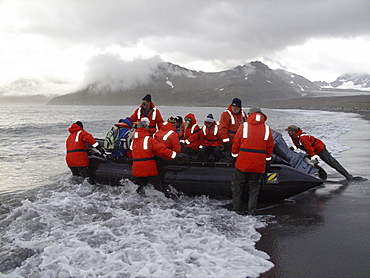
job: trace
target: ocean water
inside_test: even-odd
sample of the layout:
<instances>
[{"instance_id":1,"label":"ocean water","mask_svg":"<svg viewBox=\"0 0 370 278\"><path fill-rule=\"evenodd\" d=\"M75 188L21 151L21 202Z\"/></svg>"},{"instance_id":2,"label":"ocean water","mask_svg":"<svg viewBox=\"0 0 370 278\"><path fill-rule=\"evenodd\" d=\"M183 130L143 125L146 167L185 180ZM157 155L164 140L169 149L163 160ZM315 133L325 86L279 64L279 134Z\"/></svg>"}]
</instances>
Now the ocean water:
<instances>
[{"instance_id":1,"label":"ocean water","mask_svg":"<svg viewBox=\"0 0 370 278\"><path fill-rule=\"evenodd\" d=\"M164 197L162 193L149 189L145 198L136 194L136 185L125 179L119 188L101 185L93 186L74 179L64 161L68 125L78 120L84 122L84 129L101 139L119 119L131 115L137 106L0 106L0 161L2 170L0 174L0 277L256 277L274 267L269 255L254 246L261 236L257 229L268 225L272 217L268 215L253 217L240 216L221 207L226 202L203 197L191 197L181 196L177 202ZM340 143L339 136L349 132L358 119L354 114L345 113L292 110L274 110L264 109L268 118L267 125L282 133L289 146L290 141L284 130L289 124L297 124L304 130L322 139L335 157L340 157L342 152L351 148ZM194 113L200 126L210 112L218 119L225 107L164 107L158 106L164 118L180 115L184 117L188 113ZM320 194L325 194L325 190L334 190L330 184L321 189ZM334 170L323 165L330 175Z\"/></svg>"}]
</instances>

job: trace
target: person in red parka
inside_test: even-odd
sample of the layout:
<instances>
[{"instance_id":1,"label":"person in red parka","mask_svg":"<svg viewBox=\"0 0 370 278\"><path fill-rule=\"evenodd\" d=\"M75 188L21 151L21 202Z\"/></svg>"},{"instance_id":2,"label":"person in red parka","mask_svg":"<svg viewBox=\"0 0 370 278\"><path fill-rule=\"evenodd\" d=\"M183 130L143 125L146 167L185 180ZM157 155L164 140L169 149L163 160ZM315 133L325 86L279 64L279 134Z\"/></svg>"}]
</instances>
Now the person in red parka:
<instances>
[{"instance_id":1,"label":"person in red parka","mask_svg":"<svg viewBox=\"0 0 370 278\"><path fill-rule=\"evenodd\" d=\"M176 152L176 153L180 153L181 151L181 146L179 140L178 135L176 132L175 122L175 118L171 117L168 120L163 123L159 131L158 131L154 134L154 138L158 141L163 142L167 148Z\"/></svg>"},{"instance_id":2,"label":"person in red parka","mask_svg":"<svg viewBox=\"0 0 370 278\"><path fill-rule=\"evenodd\" d=\"M132 170L133 182L137 184L138 186L137 192L142 195L145 194L144 186L150 183L158 190L164 193L166 197L171 198L175 196L170 193L169 187L164 185L160 179L155 157L156 155L169 160L178 158L176 152L167 148L163 143L158 141L151 137L148 130L150 122L148 118L144 117L138 124L135 133L134 138L131 145L133 160Z\"/></svg>"},{"instance_id":3,"label":"person in red parka","mask_svg":"<svg viewBox=\"0 0 370 278\"><path fill-rule=\"evenodd\" d=\"M246 122L240 126L234 138L234 141L232 147L232 156L236 158L235 166L236 170L233 177L231 185L233 201L233 210L239 212L241 208L241 199L244 189L246 181L249 188L248 211L250 215L254 215L257 205L258 196L260 189L262 176L268 169L269 163L271 160L274 146L274 142L271 129L265 124L267 117L259 108L254 107L250 109Z\"/></svg>"},{"instance_id":4,"label":"person in red parka","mask_svg":"<svg viewBox=\"0 0 370 278\"><path fill-rule=\"evenodd\" d=\"M134 122L140 122L140 121L143 117L147 117L150 121L149 128L149 132L150 136L151 136L160 128L164 121L160 112L155 106L153 102L152 101L151 96L152 95L148 94L142 98L142 103L134 112L131 116Z\"/></svg>"},{"instance_id":5,"label":"person in red parka","mask_svg":"<svg viewBox=\"0 0 370 278\"><path fill-rule=\"evenodd\" d=\"M215 162L219 162L221 155L221 136L219 127L216 123L212 114L208 114L204 122L204 126L202 127L201 134L201 144L199 153L198 160L202 161L206 161L211 154L215 157Z\"/></svg>"},{"instance_id":6,"label":"person in red parka","mask_svg":"<svg viewBox=\"0 0 370 278\"><path fill-rule=\"evenodd\" d=\"M184 153L190 157L192 157L192 155L197 155L199 150L200 142L200 134L201 130L198 124L194 115L190 113L185 116L185 123L184 128L183 139L179 141L182 145L182 147L181 152Z\"/></svg>"},{"instance_id":7,"label":"person in red parka","mask_svg":"<svg viewBox=\"0 0 370 278\"><path fill-rule=\"evenodd\" d=\"M353 180L353 177L327 150L325 144L320 140L311 135L304 132L298 126L294 125L290 125L286 130L291 138L296 148L299 148L306 152L310 157L310 163L314 164L318 164L317 156L319 157L330 166L336 170L341 174L348 180Z\"/></svg>"},{"instance_id":8,"label":"person in red parka","mask_svg":"<svg viewBox=\"0 0 370 278\"><path fill-rule=\"evenodd\" d=\"M246 113L242 109L242 101L238 98L233 98L232 103L228 106L227 110L222 113L220 119L220 127L222 143L226 150L231 150L232 143L235 135L240 125L242 125L246 120Z\"/></svg>"},{"instance_id":9,"label":"person in red parka","mask_svg":"<svg viewBox=\"0 0 370 278\"><path fill-rule=\"evenodd\" d=\"M106 154L104 150L94 138L92 135L84 130L82 122L78 121L72 124L68 129L70 133L66 141L66 162L68 166L71 170L74 176L81 176L84 178L88 178L90 183L95 184L95 182L89 170L88 147L89 143L93 148L98 148L102 155Z\"/></svg>"}]
</instances>

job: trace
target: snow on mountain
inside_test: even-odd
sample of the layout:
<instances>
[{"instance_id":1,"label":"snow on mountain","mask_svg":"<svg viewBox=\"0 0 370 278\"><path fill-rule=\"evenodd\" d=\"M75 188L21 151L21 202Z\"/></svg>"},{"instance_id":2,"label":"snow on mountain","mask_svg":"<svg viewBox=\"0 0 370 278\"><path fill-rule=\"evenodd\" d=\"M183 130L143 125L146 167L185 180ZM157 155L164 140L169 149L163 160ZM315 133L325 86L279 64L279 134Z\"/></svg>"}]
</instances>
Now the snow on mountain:
<instances>
[{"instance_id":1,"label":"snow on mountain","mask_svg":"<svg viewBox=\"0 0 370 278\"><path fill-rule=\"evenodd\" d=\"M273 71L281 78L286 82L288 83L299 92L302 94L300 95L306 95L307 93L308 92L316 90L320 89L318 88L320 87L314 84L310 81L302 76L286 71L282 69L277 69Z\"/></svg>"},{"instance_id":2,"label":"snow on mountain","mask_svg":"<svg viewBox=\"0 0 370 278\"><path fill-rule=\"evenodd\" d=\"M359 90L370 91L370 74L363 74L357 73L351 74L347 73L338 77L335 81L328 83L321 81L315 81L314 84L322 88L326 89L330 88L331 89L346 89L346 90L350 89Z\"/></svg>"}]
</instances>

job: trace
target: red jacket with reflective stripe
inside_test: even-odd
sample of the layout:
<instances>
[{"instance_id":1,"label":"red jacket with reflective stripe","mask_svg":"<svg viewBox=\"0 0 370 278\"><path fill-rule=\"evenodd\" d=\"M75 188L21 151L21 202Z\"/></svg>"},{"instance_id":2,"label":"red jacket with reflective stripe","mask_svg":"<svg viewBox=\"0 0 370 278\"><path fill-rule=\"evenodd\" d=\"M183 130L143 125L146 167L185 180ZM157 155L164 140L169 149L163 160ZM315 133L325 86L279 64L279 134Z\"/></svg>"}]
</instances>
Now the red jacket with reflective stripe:
<instances>
[{"instance_id":1,"label":"red jacket with reflective stripe","mask_svg":"<svg viewBox=\"0 0 370 278\"><path fill-rule=\"evenodd\" d=\"M320 140L311 135L305 133L301 130L300 130L296 132L295 136L292 140L296 147L297 147L305 151L311 157L319 153L325 148L325 144Z\"/></svg>"},{"instance_id":2,"label":"red jacket with reflective stripe","mask_svg":"<svg viewBox=\"0 0 370 278\"><path fill-rule=\"evenodd\" d=\"M166 159L171 159L175 158L176 154L175 152L169 149L162 143L149 136L149 132L144 128L138 127L135 133L131 148L133 157L132 175L136 177L143 177L154 176L158 175L158 171L156 163L154 159L154 155L158 155Z\"/></svg>"},{"instance_id":3,"label":"red jacket with reflective stripe","mask_svg":"<svg viewBox=\"0 0 370 278\"><path fill-rule=\"evenodd\" d=\"M221 145L221 135L219 126L214 123L213 123L211 127L207 127L206 122L203 124L206 124L202 127L201 136L201 145L208 146L212 146L212 147Z\"/></svg>"},{"instance_id":4,"label":"red jacket with reflective stripe","mask_svg":"<svg viewBox=\"0 0 370 278\"><path fill-rule=\"evenodd\" d=\"M245 112L241 110L239 114L236 114L232 112L232 105L230 104L227 109L227 110L222 113L220 119L221 138L223 143L233 142L236 133L239 127L245 122L246 116Z\"/></svg>"},{"instance_id":5,"label":"red jacket with reflective stripe","mask_svg":"<svg viewBox=\"0 0 370 278\"><path fill-rule=\"evenodd\" d=\"M166 121L165 121L161 127L159 131L154 134L154 138L159 141L164 143L167 148L172 150L176 152L176 153L180 153L181 151L181 146L179 140L178 135L176 132L176 128L173 124Z\"/></svg>"},{"instance_id":6,"label":"red jacket with reflective stripe","mask_svg":"<svg viewBox=\"0 0 370 278\"><path fill-rule=\"evenodd\" d=\"M201 130L199 126L196 121L194 114L189 114L184 117L186 118L191 118L191 123L188 127L184 129L184 139L187 144L186 146L192 149L197 150L199 149L200 143Z\"/></svg>"},{"instance_id":7,"label":"red jacket with reflective stripe","mask_svg":"<svg viewBox=\"0 0 370 278\"><path fill-rule=\"evenodd\" d=\"M237 157L235 167L242 172L265 173L266 165L266 160L271 160L274 144L274 142L271 129L264 122L268 119L265 115L258 113L254 113L247 117L247 122L240 126L236 134L232 148L232 153L233 157Z\"/></svg>"},{"instance_id":8,"label":"red jacket with reflective stripe","mask_svg":"<svg viewBox=\"0 0 370 278\"><path fill-rule=\"evenodd\" d=\"M131 116L134 122L139 122L143 117L147 117L150 121L149 128L149 132L151 136L157 131L157 127L159 130L164 121L159 110L156 108L153 102L151 102L151 109L147 115L144 112L141 105L137 108Z\"/></svg>"},{"instance_id":9,"label":"red jacket with reflective stripe","mask_svg":"<svg viewBox=\"0 0 370 278\"><path fill-rule=\"evenodd\" d=\"M85 167L89 166L88 153L87 155L88 144L92 145L93 147L97 147L99 144L94 138L91 134L83 130L80 126L75 123L73 123L68 130L70 134L66 141L66 148L67 152L66 156L66 160L68 167Z\"/></svg>"}]
</instances>

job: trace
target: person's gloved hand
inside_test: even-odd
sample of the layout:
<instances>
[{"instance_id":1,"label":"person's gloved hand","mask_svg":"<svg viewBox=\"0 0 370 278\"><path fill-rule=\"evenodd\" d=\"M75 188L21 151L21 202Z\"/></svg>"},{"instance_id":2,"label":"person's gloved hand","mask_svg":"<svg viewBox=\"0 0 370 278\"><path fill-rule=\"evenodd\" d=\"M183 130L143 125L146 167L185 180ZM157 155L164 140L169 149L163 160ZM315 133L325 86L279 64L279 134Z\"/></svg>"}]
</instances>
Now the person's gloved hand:
<instances>
[{"instance_id":1,"label":"person's gloved hand","mask_svg":"<svg viewBox=\"0 0 370 278\"><path fill-rule=\"evenodd\" d=\"M97 147L102 156L106 155L105 154L105 151L103 147L99 146Z\"/></svg>"},{"instance_id":2,"label":"person's gloved hand","mask_svg":"<svg viewBox=\"0 0 370 278\"><path fill-rule=\"evenodd\" d=\"M318 156L316 155L313 156L309 158L309 163L313 165L317 165L319 163L318 158Z\"/></svg>"}]
</instances>

